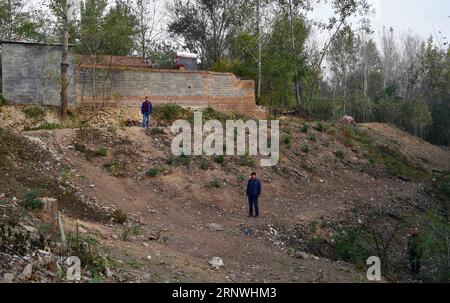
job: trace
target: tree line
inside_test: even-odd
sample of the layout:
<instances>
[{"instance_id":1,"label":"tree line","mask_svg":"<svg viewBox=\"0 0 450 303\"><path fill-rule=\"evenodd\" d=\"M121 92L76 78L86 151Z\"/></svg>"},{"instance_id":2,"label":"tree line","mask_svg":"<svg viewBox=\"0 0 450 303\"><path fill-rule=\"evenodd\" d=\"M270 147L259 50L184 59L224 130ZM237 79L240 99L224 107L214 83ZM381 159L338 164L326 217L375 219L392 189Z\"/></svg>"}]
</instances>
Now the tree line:
<instances>
[{"instance_id":1,"label":"tree line","mask_svg":"<svg viewBox=\"0 0 450 303\"><path fill-rule=\"evenodd\" d=\"M258 104L266 106L271 111L278 109L300 109L316 119L336 120L345 115L351 115L359 122L382 122L389 123L436 144L450 146L450 49L446 38L439 31L426 41L413 33L398 34L393 28L385 28L382 33L374 33L369 20L374 11L367 0L173 0L162 5L156 0L81 0L78 9L70 11L69 42L75 46L78 53L89 55L95 59L101 54L122 55L137 55L147 58L155 67L168 68L175 66L173 51L184 50L197 53L203 69L234 73L239 77L255 80L255 92ZM14 40L18 34L25 40L43 42L62 42L64 37L64 7L68 1L45 0L34 7L22 0L0 0L0 34L2 40ZM312 16L319 4L329 5L333 13L328 20L316 20ZM328 38L320 46L317 42L318 33L325 33Z\"/></svg>"}]
</instances>

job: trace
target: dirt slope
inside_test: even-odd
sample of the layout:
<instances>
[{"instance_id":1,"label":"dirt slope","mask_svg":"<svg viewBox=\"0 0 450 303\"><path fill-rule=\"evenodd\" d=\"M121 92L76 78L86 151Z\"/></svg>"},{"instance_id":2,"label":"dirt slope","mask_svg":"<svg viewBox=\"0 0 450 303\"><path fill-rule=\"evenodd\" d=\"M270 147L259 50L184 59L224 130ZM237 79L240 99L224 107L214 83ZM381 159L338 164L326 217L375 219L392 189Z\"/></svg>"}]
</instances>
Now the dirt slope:
<instances>
[{"instance_id":1,"label":"dirt slope","mask_svg":"<svg viewBox=\"0 0 450 303\"><path fill-rule=\"evenodd\" d=\"M414 162L421 162L426 168L442 171L446 171L450 170L450 154L448 151L427 142L398 129L387 124L375 123L362 124L363 128L370 130L373 137L377 142L384 144L388 144L397 146L400 149L401 153L405 155Z\"/></svg>"},{"instance_id":2,"label":"dirt slope","mask_svg":"<svg viewBox=\"0 0 450 303\"><path fill-rule=\"evenodd\" d=\"M247 157L205 158L172 158L170 150L171 136L167 128L147 132L139 128L72 129L29 131L21 133L38 148L45 149L56 164L54 174L59 175L59 181L75 189L83 200L88 201L108 215L110 219L92 217L92 209L87 207L74 211L62 196L60 204L67 230L74 232L78 223L83 234L93 236L115 262L109 265L113 273L107 277L107 281L256 282L364 282L366 272L350 264L328 260L330 255L310 245L321 238L331 242L334 236L327 224L348 218L358 221L360 215L354 209L369 209L377 206L387 208L398 203L405 207L423 205L428 198L423 192L424 183L407 181L403 175L394 175L381 167L374 167L370 156L375 153L363 144L370 138L380 145L393 145L395 150L391 157L401 154L425 169L420 175L427 175L429 170L449 170L449 153L388 126L377 124L366 124L355 129L340 125L326 125L294 119L282 122L281 161L275 168L260 168L254 165L260 159ZM262 215L260 219L246 218L245 184L250 172L255 170L263 182ZM112 217L113 210L121 210L128 215L128 223L120 225ZM222 258L225 266L218 270L213 270L207 262L215 256ZM409 163L402 158L388 163L402 166L401 173L409 173Z\"/></svg>"}]
</instances>

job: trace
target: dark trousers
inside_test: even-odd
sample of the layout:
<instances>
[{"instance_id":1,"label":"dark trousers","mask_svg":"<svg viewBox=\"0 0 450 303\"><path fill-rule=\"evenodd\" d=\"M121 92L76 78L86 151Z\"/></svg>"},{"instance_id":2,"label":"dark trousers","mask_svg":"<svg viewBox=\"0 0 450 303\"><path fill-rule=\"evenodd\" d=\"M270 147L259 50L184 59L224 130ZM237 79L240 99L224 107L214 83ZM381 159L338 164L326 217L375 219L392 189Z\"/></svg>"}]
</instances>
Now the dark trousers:
<instances>
[{"instance_id":1,"label":"dark trousers","mask_svg":"<svg viewBox=\"0 0 450 303\"><path fill-rule=\"evenodd\" d=\"M415 276L419 274L420 272L420 266L421 268L420 260L416 259L410 259L410 263L412 274Z\"/></svg>"},{"instance_id":2,"label":"dark trousers","mask_svg":"<svg viewBox=\"0 0 450 303\"><path fill-rule=\"evenodd\" d=\"M248 197L249 209L249 216L253 216L253 210L255 210L255 215L258 216L259 216L259 209L258 196L250 196Z\"/></svg>"}]
</instances>

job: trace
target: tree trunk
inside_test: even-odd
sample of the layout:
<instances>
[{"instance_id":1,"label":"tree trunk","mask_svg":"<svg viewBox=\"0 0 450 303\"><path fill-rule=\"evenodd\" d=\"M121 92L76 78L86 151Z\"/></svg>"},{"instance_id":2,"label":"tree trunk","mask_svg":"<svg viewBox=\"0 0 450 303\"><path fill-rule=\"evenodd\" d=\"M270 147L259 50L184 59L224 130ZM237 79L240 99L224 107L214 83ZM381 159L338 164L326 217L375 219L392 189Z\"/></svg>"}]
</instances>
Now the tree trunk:
<instances>
[{"instance_id":1,"label":"tree trunk","mask_svg":"<svg viewBox=\"0 0 450 303\"><path fill-rule=\"evenodd\" d=\"M69 31L68 8L68 1L70 0L65 0L64 11L64 29L63 46L63 50L61 66L61 97L59 114L61 122L67 120L68 100L68 87L69 83L68 74L69 62L68 64L69 48Z\"/></svg>"},{"instance_id":2,"label":"tree trunk","mask_svg":"<svg viewBox=\"0 0 450 303\"><path fill-rule=\"evenodd\" d=\"M297 60L296 55L297 55L295 42L294 31L293 21L292 10L292 0L289 0L290 29L291 33L291 40L292 54L294 73L295 90L296 94L296 100L298 107L300 104L300 93L298 77Z\"/></svg>"},{"instance_id":3,"label":"tree trunk","mask_svg":"<svg viewBox=\"0 0 450 303\"><path fill-rule=\"evenodd\" d=\"M261 92L262 72L262 48L261 33L261 29L260 25L261 21L260 8L260 0L257 0L257 26L258 46L258 76L257 91L257 95L256 100L258 105L262 104L261 103Z\"/></svg>"}]
</instances>

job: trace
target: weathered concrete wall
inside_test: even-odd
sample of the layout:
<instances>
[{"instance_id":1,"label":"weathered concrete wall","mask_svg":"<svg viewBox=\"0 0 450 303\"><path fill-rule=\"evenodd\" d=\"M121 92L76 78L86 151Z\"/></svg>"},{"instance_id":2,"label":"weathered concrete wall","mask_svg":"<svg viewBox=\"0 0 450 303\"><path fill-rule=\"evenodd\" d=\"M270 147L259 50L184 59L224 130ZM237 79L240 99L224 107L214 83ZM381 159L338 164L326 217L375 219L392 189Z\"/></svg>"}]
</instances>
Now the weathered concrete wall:
<instances>
[{"instance_id":1,"label":"weathered concrete wall","mask_svg":"<svg viewBox=\"0 0 450 303\"><path fill-rule=\"evenodd\" d=\"M92 67L84 66L78 66L76 80L77 90L77 102L92 102L95 98L96 102L125 102L132 106L137 106L147 94L156 105L168 103L174 103L195 108L211 106L221 111L236 111L251 114L263 112L256 107L253 81L240 80L235 75L228 73L218 73L203 71L163 70L134 68L120 69L96 68L95 73ZM94 92L94 82L96 83Z\"/></svg>"},{"instance_id":2,"label":"weathered concrete wall","mask_svg":"<svg viewBox=\"0 0 450 303\"><path fill-rule=\"evenodd\" d=\"M61 87L60 82L60 66L62 54L62 47L57 45L48 45L21 43L12 43L2 43L2 94L13 103L22 104L59 105ZM70 86L69 84L69 102L73 104L76 100L75 81L75 76L73 64L69 71ZM73 56L69 57L70 62L74 62Z\"/></svg>"}]
</instances>

